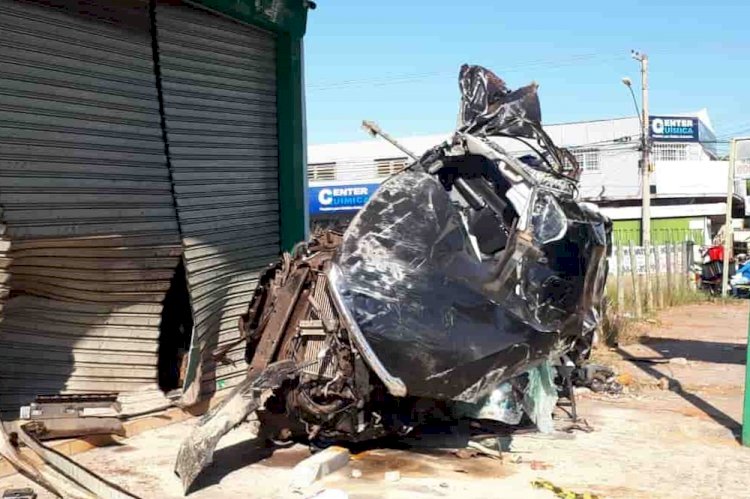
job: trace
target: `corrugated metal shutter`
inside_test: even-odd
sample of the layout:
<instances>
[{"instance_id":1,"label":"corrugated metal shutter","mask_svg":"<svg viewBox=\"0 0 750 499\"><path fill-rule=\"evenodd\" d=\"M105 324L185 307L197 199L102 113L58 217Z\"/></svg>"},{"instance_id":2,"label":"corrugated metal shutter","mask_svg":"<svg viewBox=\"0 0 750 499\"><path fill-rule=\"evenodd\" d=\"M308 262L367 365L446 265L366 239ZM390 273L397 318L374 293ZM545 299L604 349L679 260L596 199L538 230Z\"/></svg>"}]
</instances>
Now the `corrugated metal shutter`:
<instances>
[{"instance_id":1,"label":"corrugated metal shutter","mask_svg":"<svg viewBox=\"0 0 750 499\"><path fill-rule=\"evenodd\" d=\"M246 308L255 286L258 271L278 256L280 249L276 107L275 39L273 35L190 6L159 3L156 9L157 36L168 144L184 247L188 282L195 323L188 378L197 371L197 379L203 380L203 394L234 385L244 373L243 346L236 347L228 356L236 364L215 367L210 359L212 350L237 338L237 318ZM196 399L196 382L184 398L188 403Z\"/></svg>"},{"instance_id":2,"label":"corrugated metal shutter","mask_svg":"<svg viewBox=\"0 0 750 499\"><path fill-rule=\"evenodd\" d=\"M9 275L8 268L10 265L10 241L6 236L6 225L4 221L3 209L0 204L0 318L2 315L2 311L10 290L9 285Z\"/></svg>"},{"instance_id":3,"label":"corrugated metal shutter","mask_svg":"<svg viewBox=\"0 0 750 499\"><path fill-rule=\"evenodd\" d=\"M14 296L5 303L0 326L0 408L11 411L40 393L134 390L155 383L161 303L182 251L164 149L152 52L148 6L143 2L123 0L95 8L92 2L60 2L48 0L41 5L16 1L0 0L0 200L10 242L10 286Z\"/></svg>"}]
</instances>

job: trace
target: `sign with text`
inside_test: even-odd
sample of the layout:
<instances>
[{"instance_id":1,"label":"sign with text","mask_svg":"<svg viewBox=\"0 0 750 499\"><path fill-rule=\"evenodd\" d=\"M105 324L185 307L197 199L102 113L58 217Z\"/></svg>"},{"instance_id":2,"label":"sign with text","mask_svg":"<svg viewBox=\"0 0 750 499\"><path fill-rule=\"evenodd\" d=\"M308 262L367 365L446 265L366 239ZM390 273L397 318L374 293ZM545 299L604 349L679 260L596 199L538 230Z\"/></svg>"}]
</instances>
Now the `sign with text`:
<instances>
[{"instance_id":1,"label":"sign with text","mask_svg":"<svg viewBox=\"0 0 750 499\"><path fill-rule=\"evenodd\" d=\"M697 117L657 116L649 116L649 133L651 138L655 141L694 142L699 142L699 121Z\"/></svg>"},{"instance_id":2,"label":"sign with text","mask_svg":"<svg viewBox=\"0 0 750 499\"><path fill-rule=\"evenodd\" d=\"M309 189L309 211L310 215L317 215L329 213L344 212L355 212L362 208L377 189L380 184L376 183L370 183L366 184L334 185L312 186Z\"/></svg>"},{"instance_id":3,"label":"sign with text","mask_svg":"<svg viewBox=\"0 0 750 499\"><path fill-rule=\"evenodd\" d=\"M672 273L679 273L680 269L683 264L682 259L686 257L684 245L678 244L672 246L660 245L650 246L649 267L649 272L651 275L667 273L668 265L667 250L672 252L671 258ZM644 248L640 246L635 246L634 249L636 269L636 273L640 275L646 275L646 257ZM620 264L621 272L626 276L630 275L631 271L631 263L628 246L623 246L623 260ZM618 265L617 258L618 252L616 246L609 258L609 273L616 275Z\"/></svg>"}]
</instances>

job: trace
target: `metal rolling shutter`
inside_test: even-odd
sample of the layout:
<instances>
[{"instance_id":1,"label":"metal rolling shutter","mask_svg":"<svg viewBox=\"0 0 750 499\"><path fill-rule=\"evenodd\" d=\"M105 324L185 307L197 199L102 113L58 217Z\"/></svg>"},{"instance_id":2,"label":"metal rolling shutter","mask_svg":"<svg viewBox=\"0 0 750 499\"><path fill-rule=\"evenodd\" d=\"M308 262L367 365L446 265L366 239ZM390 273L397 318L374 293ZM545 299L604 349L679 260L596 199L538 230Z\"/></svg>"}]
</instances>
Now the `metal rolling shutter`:
<instances>
[{"instance_id":1,"label":"metal rolling shutter","mask_svg":"<svg viewBox=\"0 0 750 499\"><path fill-rule=\"evenodd\" d=\"M3 210L0 204L0 317L2 316L2 312L5 301L8 297L10 289L9 286L9 275L8 268L10 264L10 259L9 255L10 249L10 241L6 236L6 225L4 222Z\"/></svg>"},{"instance_id":2,"label":"metal rolling shutter","mask_svg":"<svg viewBox=\"0 0 750 499\"><path fill-rule=\"evenodd\" d=\"M0 0L0 203L10 242L9 265L11 298L5 302L0 321L0 409L13 410L39 393L111 392L135 390L155 383L161 303L181 253L179 236L163 142L152 53L148 7L145 2L122 0L96 8L93 2L44 1L44 5L8 0ZM0 272L6 258L0 253Z\"/></svg>"},{"instance_id":3,"label":"metal rolling shutter","mask_svg":"<svg viewBox=\"0 0 750 499\"><path fill-rule=\"evenodd\" d=\"M255 286L258 271L278 256L280 249L276 112L276 94L275 39L273 35L190 6L158 3L156 10L157 37L168 145L186 262L187 278L195 322L187 381L202 379L204 394L234 385L244 374L243 346L239 346L228 355L236 364L216 367L210 359L212 350L238 338L237 318L246 308ZM197 398L197 382L185 396L186 403Z\"/></svg>"}]
</instances>

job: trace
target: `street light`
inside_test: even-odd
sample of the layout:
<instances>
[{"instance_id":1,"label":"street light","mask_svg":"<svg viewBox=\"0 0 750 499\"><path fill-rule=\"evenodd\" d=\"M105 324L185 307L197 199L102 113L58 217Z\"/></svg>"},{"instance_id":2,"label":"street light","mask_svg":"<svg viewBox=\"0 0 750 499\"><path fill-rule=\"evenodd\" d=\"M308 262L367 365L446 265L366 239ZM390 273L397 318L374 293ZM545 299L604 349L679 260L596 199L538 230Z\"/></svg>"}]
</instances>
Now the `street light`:
<instances>
[{"instance_id":1,"label":"street light","mask_svg":"<svg viewBox=\"0 0 750 499\"><path fill-rule=\"evenodd\" d=\"M650 244L651 218L650 209L651 204L649 150L649 133L648 128L649 124L648 103L648 55L635 51L631 51L631 56L640 63L641 69L641 110L639 110L633 89L631 79L627 77L622 78L622 83L627 86L631 94L639 119L641 131L641 159L640 163L641 175L641 195L642 199L641 228L641 243L647 252Z\"/></svg>"},{"instance_id":2,"label":"street light","mask_svg":"<svg viewBox=\"0 0 750 499\"><path fill-rule=\"evenodd\" d=\"M631 95L636 113L639 119L639 122L641 126L641 138L643 143L643 124L640 110L638 105L637 100L632 87L632 80L628 77L623 77L622 82L629 90Z\"/></svg>"}]
</instances>

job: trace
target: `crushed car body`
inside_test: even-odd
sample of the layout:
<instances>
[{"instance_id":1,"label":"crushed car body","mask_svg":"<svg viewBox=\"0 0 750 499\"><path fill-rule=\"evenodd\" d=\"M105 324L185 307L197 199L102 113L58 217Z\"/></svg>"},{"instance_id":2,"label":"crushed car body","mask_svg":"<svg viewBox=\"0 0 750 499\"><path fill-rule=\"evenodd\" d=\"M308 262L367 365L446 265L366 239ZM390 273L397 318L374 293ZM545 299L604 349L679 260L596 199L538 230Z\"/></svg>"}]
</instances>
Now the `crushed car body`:
<instances>
[{"instance_id":1,"label":"crushed car body","mask_svg":"<svg viewBox=\"0 0 750 499\"><path fill-rule=\"evenodd\" d=\"M561 358L574 365L587 358L599 320L611 235L611 223L595 206L577 201L578 166L570 153L555 146L541 128L541 113L535 84L511 92L502 80L481 66L462 66L459 81L462 97L459 128L450 140L438 145L384 182L343 234L321 231L265 271L240 326L247 348L248 378L207 415L181 447L175 468L187 489L210 459L218 439L254 411L269 434L301 437L320 444L336 441L352 442L408 433L428 417L435 406L477 407L477 414L491 395L523 398L544 372ZM509 154L493 140L496 136L521 140L533 153L519 158ZM518 424L518 412L504 422Z\"/></svg>"}]
</instances>

